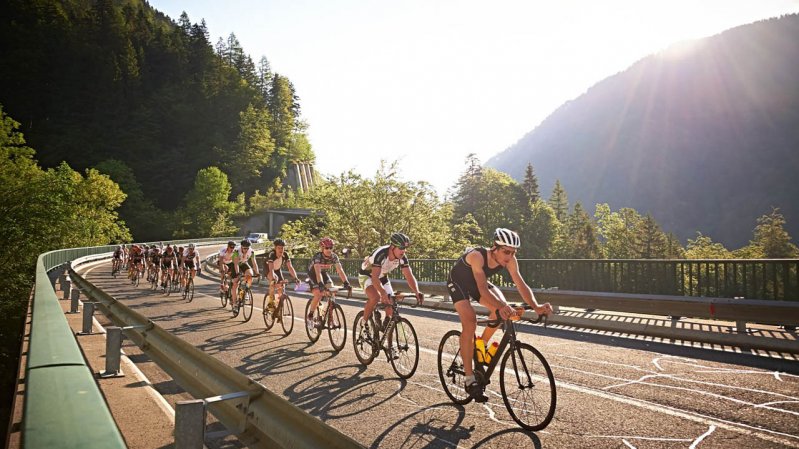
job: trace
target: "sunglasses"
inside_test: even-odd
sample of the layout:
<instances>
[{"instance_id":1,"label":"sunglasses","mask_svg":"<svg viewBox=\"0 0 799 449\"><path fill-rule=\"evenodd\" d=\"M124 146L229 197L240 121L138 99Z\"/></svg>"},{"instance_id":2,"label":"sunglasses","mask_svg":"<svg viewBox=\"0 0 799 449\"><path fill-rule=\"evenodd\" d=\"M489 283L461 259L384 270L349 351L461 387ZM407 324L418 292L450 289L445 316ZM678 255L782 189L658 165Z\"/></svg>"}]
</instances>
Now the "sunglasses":
<instances>
[{"instance_id":1,"label":"sunglasses","mask_svg":"<svg viewBox=\"0 0 799 449\"><path fill-rule=\"evenodd\" d=\"M324 247L323 248L323 249L327 250L331 250L334 248L331 246L326 246Z\"/></svg>"},{"instance_id":2,"label":"sunglasses","mask_svg":"<svg viewBox=\"0 0 799 449\"><path fill-rule=\"evenodd\" d=\"M510 249L502 248L504 249L500 249L500 251L507 255L513 255L517 252L516 251L515 249Z\"/></svg>"}]
</instances>

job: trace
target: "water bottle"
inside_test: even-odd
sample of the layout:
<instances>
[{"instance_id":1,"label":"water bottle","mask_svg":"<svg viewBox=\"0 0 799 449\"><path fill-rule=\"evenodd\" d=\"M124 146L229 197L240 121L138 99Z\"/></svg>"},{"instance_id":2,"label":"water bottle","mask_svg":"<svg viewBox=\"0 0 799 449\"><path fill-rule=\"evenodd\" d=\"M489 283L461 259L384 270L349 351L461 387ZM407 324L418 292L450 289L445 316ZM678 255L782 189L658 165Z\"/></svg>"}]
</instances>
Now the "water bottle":
<instances>
[{"instance_id":1,"label":"water bottle","mask_svg":"<svg viewBox=\"0 0 799 449\"><path fill-rule=\"evenodd\" d=\"M492 360L496 353L498 349L498 344L497 342L493 342L486 351L485 362L488 363Z\"/></svg>"},{"instance_id":2,"label":"water bottle","mask_svg":"<svg viewBox=\"0 0 799 449\"><path fill-rule=\"evenodd\" d=\"M475 346L477 350L477 360L480 364L485 362L485 348L484 341L480 338L476 336L475 337Z\"/></svg>"}]
</instances>

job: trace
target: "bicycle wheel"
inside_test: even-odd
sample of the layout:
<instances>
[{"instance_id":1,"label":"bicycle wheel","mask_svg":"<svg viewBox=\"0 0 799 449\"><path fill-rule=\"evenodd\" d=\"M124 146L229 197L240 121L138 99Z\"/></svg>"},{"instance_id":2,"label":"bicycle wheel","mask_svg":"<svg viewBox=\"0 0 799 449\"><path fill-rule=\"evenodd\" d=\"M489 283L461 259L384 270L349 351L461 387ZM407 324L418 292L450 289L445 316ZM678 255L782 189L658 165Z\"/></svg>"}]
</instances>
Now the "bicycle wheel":
<instances>
[{"instance_id":1,"label":"bicycle wheel","mask_svg":"<svg viewBox=\"0 0 799 449\"><path fill-rule=\"evenodd\" d=\"M221 305L224 309L227 305L228 301L228 296L227 292L229 291L229 286L227 290L221 290L220 288L220 299Z\"/></svg>"},{"instance_id":2,"label":"bicycle wheel","mask_svg":"<svg viewBox=\"0 0 799 449\"><path fill-rule=\"evenodd\" d=\"M353 342L355 355L361 364L368 365L373 361L377 354L377 344L378 338L375 324L372 317L367 321L363 320L364 313L361 309L355 317L353 328Z\"/></svg>"},{"instance_id":3,"label":"bicycle wheel","mask_svg":"<svg viewBox=\"0 0 799 449\"><path fill-rule=\"evenodd\" d=\"M309 328L308 325L308 319L310 307L312 300L309 300L306 305L305 309L304 318L305 323L306 333L310 341L315 343L319 339L321 332L321 326L315 325ZM313 317L314 323L320 323L319 308L322 307L321 300L320 304L314 312Z\"/></svg>"},{"instance_id":4,"label":"bicycle wheel","mask_svg":"<svg viewBox=\"0 0 799 449\"><path fill-rule=\"evenodd\" d=\"M336 352L339 352L345 347L347 331L346 324L346 319L343 310L340 305L334 303L332 310L329 311L327 320L328 328L328 332L331 344Z\"/></svg>"},{"instance_id":5,"label":"bicycle wheel","mask_svg":"<svg viewBox=\"0 0 799 449\"><path fill-rule=\"evenodd\" d=\"M238 317L240 311L242 299L242 289L238 288L234 298L230 298L230 302L232 310L233 318Z\"/></svg>"},{"instance_id":6,"label":"bicycle wheel","mask_svg":"<svg viewBox=\"0 0 799 449\"><path fill-rule=\"evenodd\" d=\"M132 281L135 286L138 287L140 282L140 279L139 272L137 269L136 271Z\"/></svg>"},{"instance_id":7,"label":"bicycle wheel","mask_svg":"<svg viewBox=\"0 0 799 449\"><path fill-rule=\"evenodd\" d=\"M454 402L462 405L468 403L471 399L464 387L464 379L465 375L463 361L460 352L460 340L461 332L456 330L451 330L444 335L439 345L437 355L439 377L443 388L448 397Z\"/></svg>"},{"instance_id":8,"label":"bicycle wheel","mask_svg":"<svg viewBox=\"0 0 799 449\"><path fill-rule=\"evenodd\" d=\"M507 351L502 360L500 370L500 387L504 403L511 416L522 428L532 431L537 431L545 428L553 418L556 406L556 390L554 376L546 360L540 352L529 344L517 342L515 349Z\"/></svg>"},{"instance_id":9,"label":"bicycle wheel","mask_svg":"<svg viewBox=\"0 0 799 449\"><path fill-rule=\"evenodd\" d=\"M188 302L192 302L194 295L194 285L193 278L189 277L185 288L187 292L186 295Z\"/></svg>"},{"instance_id":10,"label":"bicycle wheel","mask_svg":"<svg viewBox=\"0 0 799 449\"><path fill-rule=\"evenodd\" d=\"M267 331L271 329L275 322L275 316L273 311L269 307L269 298L268 294L264 296L262 310L265 327Z\"/></svg>"},{"instance_id":11,"label":"bicycle wheel","mask_svg":"<svg viewBox=\"0 0 799 449\"><path fill-rule=\"evenodd\" d=\"M253 309L253 302L254 304L252 292L250 288L246 288L244 291L244 297L242 300L242 306L241 306L243 313L245 322L249 321L252 315Z\"/></svg>"},{"instance_id":12,"label":"bicycle wheel","mask_svg":"<svg viewBox=\"0 0 799 449\"><path fill-rule=\"evenodd\" d=\"M400 378L407 379L413 376L417 368L419 359L419 344L415 330L410 321L404 318L400 318L395 324L391 332L388 336L388 344L390 360L393 368L396 373Z\"/></svg>"},{"instance_id":13,"label":"bicycle wheel","mask_svg":"<svg viewBox=\"0 0 799 449\"><path fill-rule=\"evenodd\" d=\"M292 301L287 295L283 294L280 299L278 306L277 315L284 332L284 336L288 336L292 332L294 324L294 311Z\"/></svg>"}]
</instances>

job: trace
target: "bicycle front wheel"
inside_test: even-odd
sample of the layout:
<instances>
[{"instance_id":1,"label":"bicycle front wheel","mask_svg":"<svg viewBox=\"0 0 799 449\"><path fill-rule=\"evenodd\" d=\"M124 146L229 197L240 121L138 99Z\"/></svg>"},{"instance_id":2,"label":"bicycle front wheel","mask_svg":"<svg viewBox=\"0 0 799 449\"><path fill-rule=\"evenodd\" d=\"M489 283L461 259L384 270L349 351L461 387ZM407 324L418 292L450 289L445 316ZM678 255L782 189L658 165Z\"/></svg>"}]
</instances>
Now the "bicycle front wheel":
<instances>
[{"instance_id":1,"label":"bicycle front wheel","mask_svg":"<svg viewBox=\"0 0 799 449\"><path fill-rule=\"evenodd\" d=\"M340 305L334 304L327 317L328 331L331 344L336 352L340 352L344 348L346 341L346 336L347 332L345 315Z\"/></svg>"},{"instance_id":2,"label":"bicycle front wheel","mask_svg":"<svg viewBox=\"0 0 799 449\"><path fill-rule=\"evenodd\" d=\"M283 294L278 304L277 316L282 328L284 332L284 336L288 336L292 332L294 324L294 313L292 301L288 296Z\"/></svg>"},{"instance_id":3,"label":"bicycle front wheel","mask_svg":"<svg viewBox=\"0 0 799 449\"><path fill-rule=\"evenodd\" d=\"M309 300L306 304L305 312L303 317L305 323L306 333L310 341L314 343L318 340L321 334L321 327L316 323L320 323L319 308L323 306L321 302L314 312L310 324L308 319L309 315L310 307L312 300Z\"/></svg>"},{"instance_id":4,"label":"bicycle front wheel","mask_svg":"<svg viewBox=\"0 0 799 449\"><path fill-rule=\"evenodd\" d=\"M454 402L462 405L468 403L471 399L464 387L464 379L465 375L463 361L460 352L460 340L461 332L457 330L451 330L444 335L439 345L437 356L439 377L443 388L448 397Z\"/></svg>"},{"instance_id":5,"label":"bicycle front wheel","mask_svg":"<svg viewBox=\"0 0 799 449\"><path fill-rule=\"evenodd\" d=\"M374 321L371 317L368 321L363 319L364 315L363 311L359 311L355 318L353 329L353 342L355 355L361 364L368 365L373 361L377 354L377 343L378 336Z\"/></svg>"},{"instance_id":6,"label":"bicycle front wheel","mask_svg":"<svg viewBox=\"0 0 799 449\"><path fill-rule=\"evenodd\" d=\"M241 306L244 317L244 321L247 322L249 321L252 315L254 304L251 288L246 288L244 291L244 297L242 300L242 306Z\"/></svg>"},{"instance_id":7,"label":"bicycle front wheel","mask_svg":"<svg viewBox=\"0 0 799 449\"><path fill-rule=\"evenodd\" d=\"M511 416L522 428L532 431L537 431L545 428L551 421L554 415L556 406L556 390L554 376L546 360L540 352L529 344L517 342L514 349L510 350L504 355L500 369L500 387L504 403Z\"/></svg>"},{"instance_id":8,"label":"bicycle front wheel","mask_svg":"<svg viewBox=\"0 0 799 449\"><path fill-rule=\"evenodd\" d=\"M187 282L186 288L187 292L187 296L188 302L192 302L194 295L194 285L193 278L190 277Z\"/></svg>"},{"instance_id":9,"label":"bicycle front wheel","mask_svg":"<svg viewBox=\"0 0 799 449\"><path fill-rule=\"evenodd\" d=\"M413 376L417 368L419 359L419 344L415 330L410 321L404 318L400 318L395 325L388 337L389 353L392 366L394 370L400 378L407 379Z\"/></svg>"},{"instance_id":10,"label":"bicycle front wheel","mask_svg":"<svg viewBox=\"0 0 799 449\"><path fill-rule=\"evenodd\" d=\"M227 305L228 301L227 292L220 289L220 299L221 305L224 309Z\"/></svg>"},{"instance_id":11,"label":"bicycle front wheel","mask_svg":"<svg viewBox=\"0 0 799 449\"><path fill-rule=\"evenodd\" d=\"M265 328L267 331L272 328L275 322L275 316L272 309L269 306L269 296L268 294L264 296L262 311Z\"/></svg>"}]
</instances>

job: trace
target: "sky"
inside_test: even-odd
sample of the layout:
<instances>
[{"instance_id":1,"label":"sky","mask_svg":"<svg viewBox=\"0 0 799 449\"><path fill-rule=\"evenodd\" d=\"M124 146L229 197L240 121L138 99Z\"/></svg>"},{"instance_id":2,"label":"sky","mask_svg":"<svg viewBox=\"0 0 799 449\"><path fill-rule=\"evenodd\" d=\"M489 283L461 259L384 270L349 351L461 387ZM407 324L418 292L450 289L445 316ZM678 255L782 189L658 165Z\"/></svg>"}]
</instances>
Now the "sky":
<instances>
[{"instance_id":1,"label":"sky","mask_svg":"<svg viewBox=\"0 0 799 449\"><path fill-rule=\"evenodd\" d=\"M149 0L150 5L176 20L184 10L193 24L205 19L213 43L234 33L247 54L257 63L265 55L273 71L289 78L296 88L316 160L317 171L335 176L351 169L365 176L373 176L382 161L398 163L403 181L428 181L443 198L464 171L467 154L475 153L482 162L516 143L562 104L577 97L599 81L624 70L643 57L658 52L675 43L710 36L736 26L799 11L799 0L519 0L498 1L444 0L371 1L365 0Z\"/></svg>"}]
</instances>

